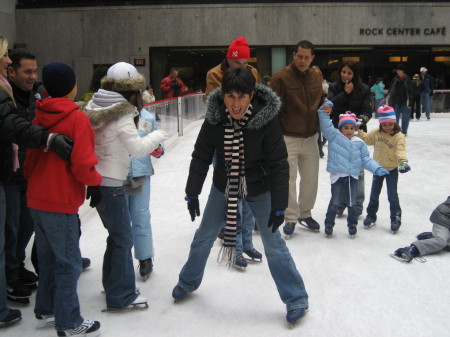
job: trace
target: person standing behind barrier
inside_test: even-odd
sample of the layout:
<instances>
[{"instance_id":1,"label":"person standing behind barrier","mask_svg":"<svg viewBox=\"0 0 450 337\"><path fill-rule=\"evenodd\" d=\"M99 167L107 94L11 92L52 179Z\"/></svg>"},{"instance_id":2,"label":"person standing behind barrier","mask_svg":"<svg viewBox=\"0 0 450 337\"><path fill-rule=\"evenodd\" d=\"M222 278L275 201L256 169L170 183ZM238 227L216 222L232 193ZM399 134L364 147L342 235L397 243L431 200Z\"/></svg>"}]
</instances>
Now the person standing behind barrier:
<instances>
[{"instance_id":1,"label":"person standing behind barrier","mask_svg":"<svg viewBox=\"0 0 450 337\"><path fill-rule=\"evenodd\" d=\"M160 85L160 89L164 99L172 98L180 96L184 93L187 89L182 80L178 76L178 70L175 66L170 69L170 74L161 81Z\"/></svg>"},{"instance_id":2,"label":"person standing behind barrier","mask_svg":"<svg viewBox=\"0 0 450 337\"><path fill-rule=\"evenodd\" d=\"M252 74L255 79L256 83L261 83L261 79L257 69L248 64L248 60L250 57L250 49L248 43L244 37L239 37L233 41L228 48L226 58L218 65L207 72L206 79L207 86L206 89L206 96L216 88L221 86L223 75L226 70L230 68L246 67ZM248 206L247 202L241 201L240 214L242 222L242 231L237 234L237 253L236 266L241 269L245 269L247 266L247 262L243 255L244 252L253 259L261 259L263 255L253 247L252 238L252 231L255 225L255 221L252 213ZM219 238L223 237L223 227L219 233Z\"/></svg>"},{"instance_id":3,"label":"person standing behind barrier","mask_svg":"<svg viewBox=\"0 0 450 337\"><path fill-rule=\"evenodd\" d=\"M222 62L222 63L211 69L207 72L206 79L206 95L213 91L217 87L221 86L222 79L223 77L223 73L229 68L245 67L250 70L256 81L256 83L261 83L261 79L257 69L248 64L248 61L250 57L250 49L248 43L244 37L240 37L232 41L232 42L228 48L226 58Z\"/></svg>"},{"instance_id":4,"label":"person standing behind barrier","mask_svg":"<svg viewBox=\"0 0 450 337\"><path fill-rule=\"evenodd\" d=\"M142 98L144 105L145 108L149 111L150 111L148 107L150 103L151 103L155 102L155 98L152 85L150 83L143 92L142 94ZM156 121L160 121L160 118L158 113L155 108L155 115Z\"/></svg>"},{"instance_id":5,"label":"person standing behind barrier","mask_svg":"<svg viewBox=\"0 0 450 337\"><path fill-rule=\"evenodd\" d=\"M415 112L416 116L417 121L419 121L421 116L421 93L423 92L424 88L424 84L421 80L418 74L414 74L412 81L413 91L413 97L411 107L411 119L414 119L414 114Z\"/></svg>"},{"instance_id":6,"label":"person standing behind barrier","mask_svg":"<svg viewBox=\"0 0 450 337\"><path fill-rule=\"evenodd\" d=\"M398 64L395 69L396 75L391 82L389 92L386 101L391 106L395 109L396 117L396 123L399 124L400 117L401 115L401 130L406 137L407 133L410 119L411 112L410 111L412 102L413 94L413 89L411 79L407 76L405 68L403 64Z\"/></svg>"},{"instance_id":7,"label":"person standing behind barrier","mask_svg":"<svg viewBox=\"0 0 450 337\"><path fill-rule=\"evenodd\" d=\"M375 110L375 118L378 118L378 108L383 101L385 97L385 86L381 77L377 77L376 79L376 83L371 87L371 92L374 93L375 97L375 105L372 110Z\"/></svg>"},{"instance_id":8,"label":"person standing behind barrier","mask_svg":"<svg viewBox=\"0 0 450 337\"><path fill-rule=\"evenodd\" d=\"M154 252L150 208L150 189L151 177L154 173L151 156L159 158L165 153L161 143L156 150L151 153L139 158L132 157L126 184L124 184L132 225L134 252L135 257L139 262L139 273L144 281L148 279L153 269ZM155 118L152 114L145 109L141 109L138 125L139 136L144 137L148 134L157 130Z\"/></svg>"},{"instance_id":9,"label":"person standing behind barrier","mask_svg":"<svg viewBox=\"0 0 450 337\"><path fill-rule=\"evenodd\" d=\"M353 61L347 61L340 66L338 71L339 75L339 80L331 84L329 88L327 97L334 105L332 110L331 117L334 127L338 129L339 120L339 116L346 113L346 111L350 111L356 115L358 124L360 129L367 131L366 125L372 116L372 109L371 92L369 86L363 83L360 76L357 63ZM357 182L357 192L355 208L357 216L361 216L363 209L363 204L365 199L364 182L364 169L361 169L361 173ZM341 217L346 206L338 207L337 215Z\"/></svg>"},{"instance_id":10,"label":"person standing behind barrier","mask_svg":"<svg viewBox=\"0 0 450 337\"><path fill-rule=\"evenodd\" d=\"M431 77L428 73L427 75L428 69L424 67L421 67L420 70L421 75L420 76L421 81L424 83L424 88L421 94L421 102L422 106L425 111L427 119L428 120L430 120L430 115L431 109L430 102L430 98L433 94L433 85Z\"/></svg>"},{"instance_id":11,"label":"person standing behind barrier","mask_svg":"<svg viewBox=\"0 0 450 337\"><path fill-rule=\"evenodd\" d=\"M317 221L312 218L311 212L314 207L317 195L318 185L319 157L319 149L317 144L319 125L317 110L323 100L322 73L317 66L310 67L314 57L314 45L309 41L303 40L296 45L293 54L293 62L275 74L270 81L270 86L279 96L283 103L278 115L287 149L290 174L289 187L289 203L286 213L285 225L283 231L288 237L293 234L297 220L301 224L314 231L319 231L320 227ZM300 175L299 193L297 196L297 171Z\"/></svg>"},{"instance_id":12,"label":"person standing behind barrier","mask_svg":"<svg viewBox=\"0 0 450 337\"><path fill-rule=\"evenodd\" d=\"M132 253L133 240L130 216L124 191L123 182L127 177L131 156L140 157L148 154L157 148L167 137L164 131L158 130L140 138L137 128L139 112L142 108L142 98L140 90L145 86L145 79L130 63L119 62L109 68L106 75L101 81L101 87L86 105L85 110L90 119L96 135L95 151L99 161L96 168L103 178L100 186L88 186L87 197L91 198L90 206L96 208L104 226L108 231L107 245L103 262L102 281L106 296L107 309L118 309L142 307L148 306L146 297L139 295L136 290Z\"/></svg>"}]
</instances>

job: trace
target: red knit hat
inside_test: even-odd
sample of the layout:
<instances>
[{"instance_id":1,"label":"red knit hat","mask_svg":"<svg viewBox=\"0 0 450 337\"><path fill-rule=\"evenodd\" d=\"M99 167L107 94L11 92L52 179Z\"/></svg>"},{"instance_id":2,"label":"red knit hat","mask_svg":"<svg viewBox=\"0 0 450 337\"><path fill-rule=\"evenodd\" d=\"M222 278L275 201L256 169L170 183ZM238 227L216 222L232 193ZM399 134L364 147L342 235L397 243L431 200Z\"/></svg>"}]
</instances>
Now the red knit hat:
<instances>
[{"instance_id":1,"label":"red knit hat","mask_svg":"<svg viewBox=\"0 0 450 337\"><path fill-rule=\"evenodd\" d=\"M228 49L227 55L226 56L227 58L236 59L249 59L250 57L250 50L248 44L248 43L244 37L239 37L232 42Z\"/></svg>"}]
</instances>

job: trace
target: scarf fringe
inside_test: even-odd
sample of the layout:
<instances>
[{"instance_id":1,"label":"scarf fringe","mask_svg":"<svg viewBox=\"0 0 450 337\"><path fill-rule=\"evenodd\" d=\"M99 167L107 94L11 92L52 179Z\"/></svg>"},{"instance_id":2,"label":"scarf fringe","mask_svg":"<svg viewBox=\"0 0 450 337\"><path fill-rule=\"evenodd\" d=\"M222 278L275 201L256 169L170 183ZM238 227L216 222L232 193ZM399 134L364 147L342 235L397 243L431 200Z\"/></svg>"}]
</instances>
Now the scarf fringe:
<instances>
[{"instance_id":1,"label":"scarf fringe","mask_svg":"<svg viewBox=\"0 0 450 337\"><path fill-rule=\"evenodd\" d=\"M236 247L230 247L222 246L220 250L219 251L217 259L218 264L227 266L229 268L233 267L235 263L236 259Z\"/></svg>"}]
</instances>

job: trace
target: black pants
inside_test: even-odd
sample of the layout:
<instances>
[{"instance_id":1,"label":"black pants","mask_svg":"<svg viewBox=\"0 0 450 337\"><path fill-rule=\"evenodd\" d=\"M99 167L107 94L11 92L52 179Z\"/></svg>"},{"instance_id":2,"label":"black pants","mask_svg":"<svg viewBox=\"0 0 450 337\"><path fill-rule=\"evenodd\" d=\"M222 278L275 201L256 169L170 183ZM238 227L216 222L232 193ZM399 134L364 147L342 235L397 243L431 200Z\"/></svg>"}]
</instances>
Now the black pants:
<instances>
[{"instance_id":1,"label":"black pants","mask_svg":"<svg viewBox=\"0 0 450 337\"><path fill-rule=\"evenodd\" d=\"M420 93L419 95L413 95L412 105L411 112L411 119L414 119L414 111L416 114L416 119L420 119L421 115L420 97Z\"/></svg>"}]
</instances>

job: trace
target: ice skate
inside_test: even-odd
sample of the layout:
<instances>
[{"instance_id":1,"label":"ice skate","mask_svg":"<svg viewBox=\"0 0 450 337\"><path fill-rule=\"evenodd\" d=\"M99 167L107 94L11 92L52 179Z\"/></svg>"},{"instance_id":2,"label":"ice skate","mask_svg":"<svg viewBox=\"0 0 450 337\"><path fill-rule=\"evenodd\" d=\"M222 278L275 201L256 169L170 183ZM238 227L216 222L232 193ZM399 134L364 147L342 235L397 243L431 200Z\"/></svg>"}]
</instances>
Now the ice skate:
<instances>
[{"instance_id":1,"label":"ice skate","mask_svg":"<svg viewBox=\"0 0 450 337\"><path fill-rule=\"evenodd\" d=\"M24 285L24 283L19 279L15 280L7 283L7 296L8 300L18 303L23 304L29 304L30 302L29 298L31 295L31 289Z\"/></svg>"},{"instance_id":2,"label":"ice skate","mask_svg":"<svg viewBox=\"0 0 450 337\"><path fill-rule=\"evenodd\" d=\"M153 263L151 258L150 258L143 260L139 260L139 264L138 269L139 267L139 273L142 279L145 281L147 280L152 272L153 268Z\"/></svg>"},{"instance_id":3,"label":"ice skate","mask_svg":"<svg viewBox=\"0 0 450 337\"><path fill-rule=\"evenodd\" d=\"M54 327L55 323L55 317L53 314L45 315L38 315L36 314L35 316L37 320L36 328L40 329L43 328L50 327Z\"/></svg>"},{"instance_id":4,"label":"ice skate","mask_svg":"<svg viewBox=\"0 0 450 337\"><path fill-rule=\"evenodd\" d=\"M102 310L102 312L119 312L130 311L145 310L149 307L147 302L147 298L143 296L139 295L138 296L130 305L122 308L107 308Z\"/></svg>"},{"instance_id":5,"label":"ice skate","mask_svg":"<svg viewBox=\"0 0 450 337\"><path fill-rule=\"evenodd\" d=\"M243 251L246 255L250 257L250 259L248 260L255 262L262 262L262 254L259 252L254 248L251 249Z\"/></svg>"},{"instance_id":6,"label":"ice skate","mask_svg":"<svg viewBox=\"0 0 450 337\"><path fill-rule=\"evenodd\" d=\"M296 224L293 222L288 222L284 224L283 231L285 235L286 240L288 240L292 235L294 233L295 227Z\"/></svg>"},{"instance_id":7,"label":"ice skate","mask_svg":"<svg viewBox=\"0 0 450 337\"><path fill-rule=\"evenodd\" d=\"M377 220L371 217L367 216L366 217L363 222L364 227L365 229L369 229L371 227L375 225L376 221Z\"/></svg>"},{"instance_id":8,"label":"ice skate","mask_svg":"<svg viewBox=\"0 0 450 337\"><path fill-rule=\"evenodd\" d=\"M174 300L174 303L176 303L184 299L188 294L188 292L182 288L180 286L176 285L173 290L172 292L172 296Z\"/></svg>"},{"instance_id":9,"label":"ice skate","mask_svg":"<svg viewBox=\"0 0 450 337\"><path fill-rule=\"evenodd\" d=\"M333 233L333 226L325 226L325 233L327 238L331 238L331 237Z\"/></svg>"},{"instance_id":10,"label":"ice skate","mask_svg":"<svg viewBox=\"0 0 450 337\"><path fill-rule=\"evenodd\" d=\"M21 311L17 309L10 309L8 314L7 314L5 318L3 318L0 322L0 327L3 327L15 324L16 323L21 320L22 316Z\"/></svg>"},{"instance_id":11,"label":"ice skate","mask_svg":"<svg viewBox=\"0 0 450 337\"><path fill-rule=\"evenodd\" d=\"M300 322L301 320L306 314L308 310L308 308L299 308L297 309L293 309L288 311L286 315L286 319L290 326L292 328L296 327Z\"/></svg>"},{"instance_id":12,"label":"ice skate","mask_svg":"<svg viewBox=\"0 0 450 337\"><path fill-rule=\"evenodd\" d=\"M25 286L32 290L37 289L37 283L39 279L37 275L33 272L29 270L28 271L25 267L21 267L19 273L19 277L22 281Z\"/></svg>"},{"instance_id":13,"label":"ice skate","mask_svg":"<svg viewBox=\"0 0 450 337\"><path fill-rule=\"evenodd\" d=\"M299 224L311 230L312 231L319 232L320 228L320 226L317 221L316 221L311 217L307 217L309 218L298 218Z\"/></svg>"},{"instance_id":14,"label":"ice skate","mask_svg":"<svg viewBox=\"0 0 450 337\"><path fill-rule=\"evenodd\" d=\"M99 331L100 327L100 322L96 321L84 320L84 322L78 327L73 329L69 329L62 331L57 331L57 337L66 336L93 337L101 335Z\"/></svg>"},{"instance_id":15,"label":"ice skate","mask_svg":"<svg viewBox=\"0 0 450 337\"><path fill-rule=\"evenodd\" d=\"M348 226L348 231L351 239L354 239L357 233L357 230L356 225L352 225Z\"/></svg>"},{"instance_id":16,"label":"ice skate","mask_svg":"<svg viewBox=\"0 0 450 337\"><path fill-rule=\"evenodd\" d=\"M233 267L241 271L245 271L248 264L246 260L243 256L244 255L240 254L236 256L235 262L233 265Z\"/></svg>"},{"instance_id":17,"label":"ice skate","mask_svg":"<svg viewBox=\"0 0 450 337\"><path fill-rule=\"evenodd\" d=\"M412 245L407 247L397 249L394 253L394 254L389 255L392 257L402 262L407 262L407 263L411 262L414 258L420 255L420 254L416 246Z\"/></svg>"},{"instance_id":18,"label":"ice skate","mask_svg":"<svg viewBox=\"0 0 450 337\"><path fill-rule=\"evenodd\" d=\"M401 217L400 215L396 215L396 219L391 221L391 230L392 234L396 234L398 231L401 225Z\"/></svg>"},{"instance_id":19,"label":"ice skate","mask_svg":"<svg viewBox=\"0 0 450 337\"><path fill-rule=\"evenodd\" d=\"M91 260L88 258L82 257L82 271L84 271L90 267L91 265Z\"/></svg>"}]
</instances>

